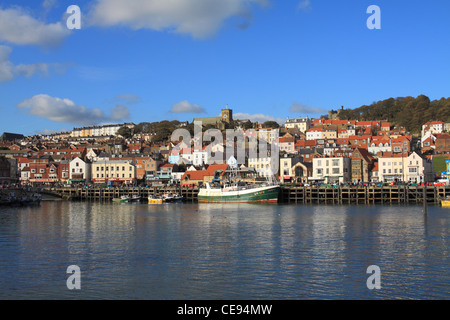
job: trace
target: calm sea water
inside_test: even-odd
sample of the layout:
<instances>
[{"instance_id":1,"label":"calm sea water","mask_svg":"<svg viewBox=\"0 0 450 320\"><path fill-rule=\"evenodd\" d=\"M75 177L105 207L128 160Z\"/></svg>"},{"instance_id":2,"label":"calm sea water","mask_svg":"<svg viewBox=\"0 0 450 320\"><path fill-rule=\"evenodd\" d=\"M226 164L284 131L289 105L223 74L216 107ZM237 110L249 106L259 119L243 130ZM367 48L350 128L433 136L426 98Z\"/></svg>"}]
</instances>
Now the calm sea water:
<instances>
[{"instance_id":1,"label":"calm sea water","mask_svg":"<svg viewBox=\"0 0 450 320\"><path fill-rule=\"evenodd\" d=\"M143 204L111 204L68 202L46 202L35 208L0 208L0 299L233 299L268 299L272 300L297 299L450 299L450 274L449 243L450 209L430 206L426 218L420 206L330 206L308 205L186 204L153 205ZM73 291L67 289L66 281L69 276L66 272L69 265L78 265L81 270L81 290ZM378 265L381 270L381 290L369 290L365 284L369 276L366 272L369 265Z\"/></svg>"}]
</instances>

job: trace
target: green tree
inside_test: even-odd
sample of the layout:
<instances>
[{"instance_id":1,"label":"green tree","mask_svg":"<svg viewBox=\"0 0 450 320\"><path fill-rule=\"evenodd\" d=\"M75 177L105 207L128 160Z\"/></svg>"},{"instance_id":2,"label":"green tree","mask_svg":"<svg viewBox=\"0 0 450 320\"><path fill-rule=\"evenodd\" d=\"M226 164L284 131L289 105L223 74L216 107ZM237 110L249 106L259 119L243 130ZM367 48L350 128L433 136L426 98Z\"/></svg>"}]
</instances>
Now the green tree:
<instances>
[{"instance_id":1,"label":"green tree","mask_svg":"<svg viewBox=\"0 0 450 320\"><path fill-rule=\"evenodd\" d=\"M118 130L116 135L119 135L125 138L126 139L130 139L133 135L132 131L129 127L125 126L123 126Z\"/></svg>"},{"instance_id":2,"label":"green tree","mask_svg":"<svg viewBox=\"0 0 450 320\"><path fill-rule=\"evenodd\" d=\"M281 126L275 121L267 121L263 123L263 128L278 128Z\"/></svg>"}]
</instances>

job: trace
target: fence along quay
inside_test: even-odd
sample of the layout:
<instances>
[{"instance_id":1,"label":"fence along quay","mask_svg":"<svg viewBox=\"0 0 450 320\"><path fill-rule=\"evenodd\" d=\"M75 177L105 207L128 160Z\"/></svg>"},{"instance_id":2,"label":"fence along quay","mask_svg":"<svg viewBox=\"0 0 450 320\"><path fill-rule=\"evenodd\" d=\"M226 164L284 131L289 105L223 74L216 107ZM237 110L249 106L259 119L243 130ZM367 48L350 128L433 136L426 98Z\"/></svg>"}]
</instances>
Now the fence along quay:
<instances>
[{"instance_id":1,"label":"fence along quay","mask_svg":"<svg viewBox=\"0 0 450 320\"><path fill-rule=\"evenodd\" d=\"M450 197L450 186L391 186L377 187L373 186L355 187L306 187L282 186L279 197L279 203L304 204L390 204L407 203L411 204L418 203L423 203L424 193L426 196L426 202L430 204L439 204L441 200ZM124 195L129 196L138 195L145 199L152 194L156 196L171 192L179 194L183 196L185 202L197 202L199 189L195 187L143 187L109 188L82 188L62 187L60 188L46 188L42 190L45 193L55 195L64 199L79 200L102 201L109 201L114 198L118 198Z\"/></svg>"}]
</instances>

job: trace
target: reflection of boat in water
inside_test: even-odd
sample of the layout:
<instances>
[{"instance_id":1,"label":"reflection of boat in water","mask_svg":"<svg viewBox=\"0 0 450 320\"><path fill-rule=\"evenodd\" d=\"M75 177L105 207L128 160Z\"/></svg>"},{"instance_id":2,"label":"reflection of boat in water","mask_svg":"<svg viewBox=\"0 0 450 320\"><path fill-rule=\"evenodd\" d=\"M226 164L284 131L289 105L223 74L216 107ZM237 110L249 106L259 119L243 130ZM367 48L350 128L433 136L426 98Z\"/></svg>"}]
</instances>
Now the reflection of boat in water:
<instances>
[{"instance_id":1,"label":"reflection of boat in water","mask_svg":"<svg viewBox=\"0 0 450 320\"><path fill-rule=\"evenodd\" d=\"M129 202L130 198L127 196L122 196L119 198L114 198L113 201L115 203L125 203Z\"/></svg>"},{"instance_id":2,"label":"reflection of boat in water","mask_svg":"<svg viewBox=\"0 0 450 320\"><path fill-rule=\"evenodd\" d=\"M132 197L128 200L131 202L139 202L141 199L142 198L138 195L132 195Z\"/></svg>"},{"instance_id":3,"label":"reflection of boat in water","mask_svg":"<svg viewBox=\"0 0 450 320\"><path fill-rule=\"evenodd\" d=\"M37 193L29 194L25 194L17 196L16 196L14 192L10 192L10 194L9 195L5 197L1 196L0 199L0 205L5 205L22 206L35 205L39 205L42 199L41 195Z\"/></svg>"},{"instance_id":4,"label":"reflection of boat in water","mask_svg":"<svg viewBox=\"0 0 450 320\"><path fill-rule=\"evenodd\" d=\"M169 203L182 202L183 198L184 197L177 194L171 193L167 194L165 194L162 196L162 200L165 202Z\"/></svg>"},{"instance_id":5,"label":"reflection of boat in water","mask_svg":"<svg viewBox=\"0 0 450 320\"><path fill-rule=\"evenodd\" d=\"M151 204L161 204L163 203L163 199L161 198L156 197L152 195L151 194L148 198L148 203Z\"/></svg>"}]
</instances>

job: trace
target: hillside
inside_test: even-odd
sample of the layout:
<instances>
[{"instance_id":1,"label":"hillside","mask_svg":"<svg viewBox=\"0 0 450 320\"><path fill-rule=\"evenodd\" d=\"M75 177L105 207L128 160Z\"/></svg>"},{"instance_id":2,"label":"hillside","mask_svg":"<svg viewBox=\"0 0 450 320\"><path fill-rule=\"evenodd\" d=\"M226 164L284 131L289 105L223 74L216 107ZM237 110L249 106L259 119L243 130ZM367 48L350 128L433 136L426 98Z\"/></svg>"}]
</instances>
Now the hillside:
<instances>
[{"instance_id":1,"label":"hillside","mask_svg":"<svg viewBox=\"0 0 450 320\"><path fill-rule=\"evenodd\" d=\"M438 120L446 122L450 122L450 98L443 98L431 101L426 95L421 95L416 98L412 97L403 97L391 98L372 103L371 105L364 105L355 109L343 109L338 116L340 120L349 120L349 119L365 121L372 120L386 120L397 126L404 126L412 133L419 133L423 124L431 120Z\"/></svg>"}]
</instances>

